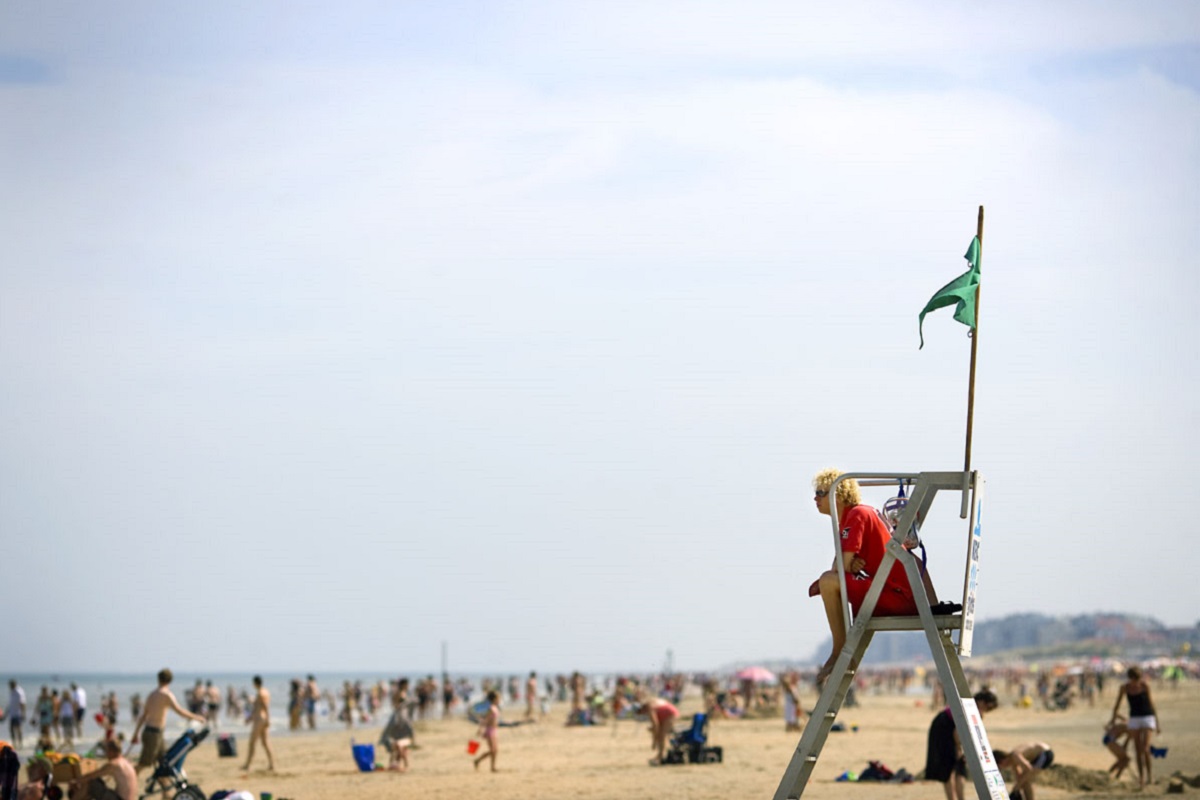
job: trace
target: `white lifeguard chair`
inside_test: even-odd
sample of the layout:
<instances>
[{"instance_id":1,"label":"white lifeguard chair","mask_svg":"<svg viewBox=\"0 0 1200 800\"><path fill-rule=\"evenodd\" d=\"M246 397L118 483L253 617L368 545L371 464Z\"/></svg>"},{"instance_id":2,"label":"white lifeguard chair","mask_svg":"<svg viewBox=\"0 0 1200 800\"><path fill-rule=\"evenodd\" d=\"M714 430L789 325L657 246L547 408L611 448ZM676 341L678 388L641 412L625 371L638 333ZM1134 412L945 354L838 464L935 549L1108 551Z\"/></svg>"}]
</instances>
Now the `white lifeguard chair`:
<instances>
[{"instance_id":1,"label":"white lifeguard chair","mask_svg":"<svg viewBox=\"0 0 1200 800\"><path fill-rule=\"evenodd\" d=\"M980 552L984 480L977 471L907 473L847 473L839 476L829 488L835 553L840 553L840 528L834 499L839 482L854 478L862 486L911 487L911 493L900 512L877 575L886 576L897 559L903 565L920 615L909 617L872 617L885 581L874 580L857 615L851 619L843 570L837 569L847 624L847 638L776 792L773 800L793 800L801 797L832 725L853 681L856 669L877 631L924 630L960 739L969 775L980 800L1009 800L1005 785L990 747L980 715L958 657L971 655ZM970 504L967 553L961 613L934 615L925 588L921 564L905 545L905 535L918 532L938 491L962 491L965 510L968 492Z\"/></svg>"}]
</instances>

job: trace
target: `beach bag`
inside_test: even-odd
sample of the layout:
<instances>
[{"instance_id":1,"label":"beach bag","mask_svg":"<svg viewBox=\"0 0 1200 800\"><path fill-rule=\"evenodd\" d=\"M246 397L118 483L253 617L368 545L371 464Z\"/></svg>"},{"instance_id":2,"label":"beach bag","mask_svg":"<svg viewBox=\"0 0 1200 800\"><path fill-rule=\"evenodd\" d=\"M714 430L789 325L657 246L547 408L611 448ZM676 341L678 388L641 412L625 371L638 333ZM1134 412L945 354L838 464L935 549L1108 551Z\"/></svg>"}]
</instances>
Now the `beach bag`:
<instances>
[{"instance_id":1,"label":"beach bag","mask_svg":"<svg viewBox=\"0 0 1200 800\"><path fill-rule=\"evenodd\" d=\"M216 744L219 757L236 757L237 753L236 740L234 734L225 733L218 736Z\"/></svg>"}]
</instances>

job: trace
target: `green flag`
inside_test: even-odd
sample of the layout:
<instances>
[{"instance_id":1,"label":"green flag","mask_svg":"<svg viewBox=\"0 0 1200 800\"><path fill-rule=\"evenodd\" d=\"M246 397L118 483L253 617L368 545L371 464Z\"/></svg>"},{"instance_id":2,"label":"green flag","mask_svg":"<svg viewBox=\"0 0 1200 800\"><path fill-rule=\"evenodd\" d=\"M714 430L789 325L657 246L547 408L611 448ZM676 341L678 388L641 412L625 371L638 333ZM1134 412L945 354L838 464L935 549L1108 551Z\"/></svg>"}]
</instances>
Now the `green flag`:
<instances>
[{"instance_id":1,"label":"green flag","mask_svg":"<svg viewBox=\"0 0 1200 800\"><path fill-rule=\"evenodd\" d=\"M976 291L980 281L979 256L980 242L978 237L974 237L965 256L970 265L968 270L940 289L929 301L919 315L919 333L922 349L924 344L922 327L924 318L928 312L951 305L956 305L954 319L974 329L976 324Z\"/></svg>"}]
</instances>

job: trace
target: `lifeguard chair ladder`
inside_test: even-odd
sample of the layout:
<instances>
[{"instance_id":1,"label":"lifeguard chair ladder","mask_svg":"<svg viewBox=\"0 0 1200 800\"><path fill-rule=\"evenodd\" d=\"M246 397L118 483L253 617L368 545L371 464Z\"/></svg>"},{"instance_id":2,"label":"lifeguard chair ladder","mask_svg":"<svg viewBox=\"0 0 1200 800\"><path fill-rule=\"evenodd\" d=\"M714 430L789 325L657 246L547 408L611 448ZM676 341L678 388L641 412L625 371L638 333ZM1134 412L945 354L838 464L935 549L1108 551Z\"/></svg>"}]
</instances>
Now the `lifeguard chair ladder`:
<instances>
[{"instance_id":1,"label":"lifeguard chair ladder","mask_svg":"<svg viewBox=\"0 0 1200 800\"><path fill-rule=\"evenodd\" d=\"M899 517L877 574L886 576L897 559L903 564L920 615L912 617L872 617L884 580L873 581L860 610L851 624L843 569L838 571L843 605L847 610L847 638L774 796L774 800L800 799L840 708L855 677L855 672L876 631L924 630L960 739L968 771L979 799L1008 800L1008 794L989 745L980 715L958 657L971 654L979 560L984 481L979 472L849 473L839 476L829 488L835 552L840 554L840 531L835 498L838 483L854 478L863 486L911 486L909 498ZM967 555L961 614L933 615L918 560L902 545L907 532L919 529L938 491L971 493ZM957 644L951 637L958 630Z\"/></svg>"}]
</instances>

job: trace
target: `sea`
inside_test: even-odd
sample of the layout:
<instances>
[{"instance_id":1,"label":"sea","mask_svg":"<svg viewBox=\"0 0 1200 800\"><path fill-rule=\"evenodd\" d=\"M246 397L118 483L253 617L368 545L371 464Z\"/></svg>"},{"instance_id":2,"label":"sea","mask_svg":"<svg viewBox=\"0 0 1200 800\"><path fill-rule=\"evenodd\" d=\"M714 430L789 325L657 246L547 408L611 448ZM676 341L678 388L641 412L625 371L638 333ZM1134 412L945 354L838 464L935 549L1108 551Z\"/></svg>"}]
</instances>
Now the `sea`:
<instances>
[{"instance_id":1,"label":"sea","mask_svg":"<svg viewBox=\"0 0 1200 800\"><path fill-rule=\"evenodd\" d=\"M83 752L103 738L103 728L95 719L104 696L115 692L119 708L116 731L130 738L136 721L130 710L130 699L137 693L144 699L157 685L155 674L100 673L14 673L0 675L3 693L0 697L0 710L6 710L9 701L8 680L16 680L26 694L26 719L22 752L32 751L37 734L35 707L42 685L54 690L68 689L73 682L85 690L87 703L82 739L75 742L75 750ZM239 694L244 690L252 694L252 672L175 672L171 689L183 707L187 707L186 696L197 680L221 688L222 704L216 727L209 734L228 733L241 734L249 732L245 722L227 715L225 701L229 686ZM309 730L289 731L287 706L291 679L305 679L309 672L259 673L271 697L271 736L305 735ZM365 689L380 681L389 682L405 676L414 682L433 673L425 672L383 674L379 672L313 673L322 693L332 692L338 703L345 682L360 682ZM360 731L362 737L375 736L386 719L355 720L353 728L347 729L345 722L337 719L337 712L324 699L317 704L316 729ZM451 680L465 678L473 689L468 703L457 702L451 713L464 717L470 705L484 697L481 688L484 679L507 682L510 676L487 673L452 673ZM168 715L166 735L169 741L194 723L173 713ZM6 720L0 727L0 738L8 738L9 728ZM441 699L439 693L435 714L441 717ZM544 676L541 691L546 690Z\"/></svg>"}]
</instances>

